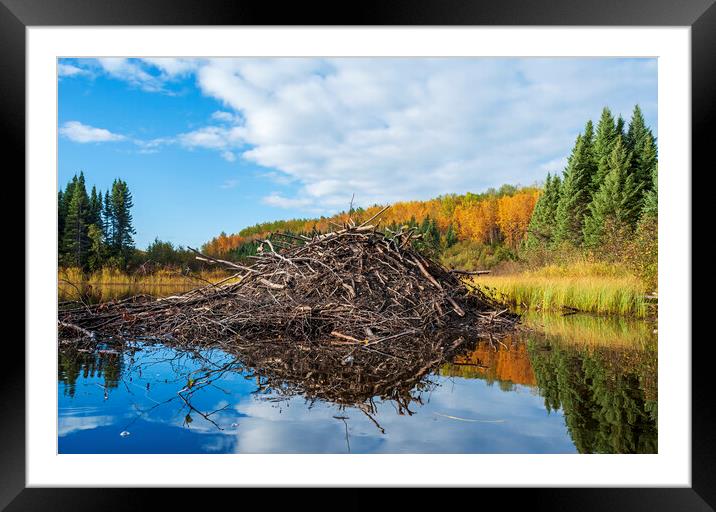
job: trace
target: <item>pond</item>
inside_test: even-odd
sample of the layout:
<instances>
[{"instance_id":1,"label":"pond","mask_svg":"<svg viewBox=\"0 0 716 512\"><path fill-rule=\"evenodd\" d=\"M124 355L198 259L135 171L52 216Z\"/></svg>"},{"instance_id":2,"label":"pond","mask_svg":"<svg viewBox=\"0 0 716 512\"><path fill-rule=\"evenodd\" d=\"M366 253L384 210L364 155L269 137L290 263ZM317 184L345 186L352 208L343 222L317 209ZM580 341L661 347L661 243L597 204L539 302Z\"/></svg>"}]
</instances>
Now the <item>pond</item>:
<instances>
[{"instance_id":1,"label":"pond","mask_svg":"<svg viewBox=\"0 0 716 512\"><path fill-rule=\"evenodd\" d=\"M314 397L290 381L266 377L236 356L218 349L194 351L136 342L119 351L114 349L86 352L73 348L60 349L58 363L58 453L655 453L657 449L657 341L652 322L578 315L567 316L527 316L524 323L534 329L511 334L502 339L472 342L464 352L439 364L404 393L388 398L371 397L362 404L347 404L329 397Z\"/></svg>"}]
</instances>

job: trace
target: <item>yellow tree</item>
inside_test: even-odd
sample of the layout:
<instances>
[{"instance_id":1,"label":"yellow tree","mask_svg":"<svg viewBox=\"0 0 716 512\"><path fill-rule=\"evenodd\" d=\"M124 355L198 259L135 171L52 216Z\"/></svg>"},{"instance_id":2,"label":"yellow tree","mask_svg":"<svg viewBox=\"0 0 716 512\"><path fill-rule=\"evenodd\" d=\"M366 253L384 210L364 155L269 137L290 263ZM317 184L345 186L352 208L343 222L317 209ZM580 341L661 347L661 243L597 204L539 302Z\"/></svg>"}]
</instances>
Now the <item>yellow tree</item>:
<instances>
[{"instance_id":1,"label":"yellow tree","mask_svg":"<svg viewBox=\"0 0 716 512\"><path fill-rule=\"evenodd\" d=\"M507 243L511 248L516 249L525 237L535 204L538 198L539 193L536 191L524 191L511 196L503 196L498 200L497 224Z\"/></svg>"}]
</instances>

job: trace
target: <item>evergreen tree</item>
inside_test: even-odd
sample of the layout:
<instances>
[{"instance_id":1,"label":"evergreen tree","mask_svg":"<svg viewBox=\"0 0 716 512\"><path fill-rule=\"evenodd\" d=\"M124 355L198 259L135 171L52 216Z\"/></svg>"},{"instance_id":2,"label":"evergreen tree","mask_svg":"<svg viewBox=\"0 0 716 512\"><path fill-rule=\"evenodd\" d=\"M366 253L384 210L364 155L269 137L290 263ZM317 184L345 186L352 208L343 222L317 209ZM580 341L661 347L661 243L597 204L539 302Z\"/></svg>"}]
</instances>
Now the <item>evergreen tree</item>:
<instances>
[{"instance_id":1,"label":"evergreen tree","mask_svg":"<svg viewBox=\"0 0 716 512\"><path fill-rule=\"evenodd\" d=\"M63 253L63 241L65 222L66 214L66 210L64 207L63 193L60 189L58 192L58 206L57 223L58 245L58 257L62 259Z\"/></svg>"},{"instance_id":2,"label":"evergreen tree","mask_svg":"<svg viewBox=\"0 0 716 512\"><path fill-rule=\"evenodd\" d=\"M638 219L640 211L640 186L634 181L634 175L631 171L630 157L620 137L618 137L611 154L607 161L607 174L601 186L595 195L592 202L589 206L589 211L584 221L584 242L590 246L596 246L601 243L607 226L619 228L626 227L634 227Z\"/></svg>"},{"instance_id":3,"label":"evergreen tree","mask_svg":"<svg viewBox=\"0 0 716 512\"><path fill-rule=\"evenodd\" d=\"M90 271L100 270L105 262L106 256L105 246L103 238L103 234L100 226L93 223L88 226L87 233L88 250L87 251L87 264Z\"/></svg>"},{"instance_id":4,"label":"evergreen tree","mask_svg":"<svg viewBox=\"0 0 716 512\"><path fill-rule=\"evenodd\" d=\"M457 234L453 227L452 222L448 227L444 237L444 242L445 248L449 248L456 244L458 240Z\"/></svg>"},{"instance_id":5,"label":"evergreen tree","mask_svg":"<svg viewBox=\"0 0 716 512\"><path fill-rule=\"evenodd\" d=\"M58 253L59 259L64 259L66 252L64 244L64 239L66 219L69 206L73 196L75 186L78 180L76 174L67 184L64 192L58 193Z\"/></svg>"},{"instance_id":6,"label":"evergreen tree","mask_svg":"<svg viewBox=\"0 0 716 512\"><path fill-rule=\"evenodd\" d=\"M633 156L632 168L632 172L635 176L635 183L642 185L642 198L644 198L652 188L654 184L652 176L656 169L658 160L656 141L649 131Z\"/></svg>"},{"instance_id":7,"label":"evergreen tree","mask_svg":"<svg viewBox=\"0 0 716 512\"><path fill-rule=\"evenodd\" d=\"M81 173L80 176L74 183L71 200L68 207L65 219L65 225L63 238L64 258L67 263L80 267L84 267L86 260L88 243L87 230L87 222L89 202L85 187L84 178Z\"/></svg>"},{"instance_id":8,"label":"evergreen tree","mask_svg":"<svg viewBox=\"0 0 716 512\"><path fill-rule=\"evenodd\" d=\"M111 247L114 255L121 258L122 263L126 263L131 251L134 247L133 235L135 231L132 225L132 216L130 210L133 205L132 196L126 183L120 179L116 179L113 183L111 195L112 229Z\"/></svg>"},{"instance_id":9,"label":"evergreen tree","mask_svg":"<svg viewBox=\"0 0 716 512\"><path fill-rule=\"evenodd\" d=\"M652 188L652 173L657 161L657 153L656 140L651 131L646 125L644 118L639 105L635 105L628 131L625 137L624 141L628 150L632 155L632 171L635 175L635 182L642 185L642 193L644 197Z\"/></svg>"},{"instance_id":10,"label":"evergreen tree","mask_svg":"<svg viewBox=\"0 0 716 512\"><path fill-rule=\"evenodd\" d=\"M651 135L651 131L647 128L641 109L637 103L634 108L627 132L624 138L624 142L628 150L634 154L637 152L637 148L640 146L647 136Z\"/></svg>"},{"instance_id":11,"label":"evergreen tree","mask_svg":"<svg viewBox=\"0 0 716 512\"><path fill-rule=\"evenodd\" d=\"M88 213L87 220L88 224L94 224L100 227L102 222L101 216L102 208L102 198L101 193L98 194L95 186L93 186L89 198Z\"/></svg>"},{"instance_id":12,"label":"evergreen tree","mask_svg":"<svg viewBox=\"0 0 716 512\"><path fill-rule=\"evenodd\" d=\"M625 137L625 122L621 115L618 116L615 126L616 130L616 136L619 136L623 138Z\"/></svg>"},{"instance_id":13,"label":"evergreen tree","mask_svg":"<svg viewBox=\"0 0 716 512\"><path fill-rule=\"evenodd\" d=\"M594 194L600 188L609 170L608 162L618 135L617 128L610 110L606 106L602 112L596 131L594 143L594 159L596 166L596 171L592 179L591 189Z\"/></svg>"},{"instance_id":14,"label":"evergreen tree","mask_svg":"<svg viewBox=\"0 0 716 512\"><path fill-rule=\"evenodd\" d=\"M649 191L645 194L642 212L643 217L658 217L658 172L657 165L654 165L652 169L651 178L651 186Z\"/></svg>"},{"instance_id":15,"label":"evergreen tree","mask_svg":"<svg viewBox=\"0 0 716 512\"><path fill-rule=\"evenodd\" d=\"M560 196L555 217L554 241L558 243L567 242L579 246L582 242L583 223L585 214L591 201L591 189L594 166L593 150L588 139L580 135L577 139L568 163L560 189Z\"/></svg>"},{"instance_id":16,"label":"evergreen tree","mask_svg":"<svg viewBox=\"0 0 716 512\"><path fill-rule=\"evenodd\" d=\"M543 191L535 205L528 228L528 235L526 243L527 247L545 246L549 245L554 241L557 210L560 198L561 179L556 175L553 177L548 173Z\"/></svg>"},{"instance_id":17,"label":"evergreen tree","mask_svg":"<svg viewBox=\"0 0 716 512\"><path fill-rule=\"evenodd\" d=\"M105 191L104 199L103 204L103 211L102 215L103 225L102 224L105 244L109 246L112 243L114 234L113 232L114 218L112 207L112 203L109 195L109 191Z\"/></svg>"}]
</instances>

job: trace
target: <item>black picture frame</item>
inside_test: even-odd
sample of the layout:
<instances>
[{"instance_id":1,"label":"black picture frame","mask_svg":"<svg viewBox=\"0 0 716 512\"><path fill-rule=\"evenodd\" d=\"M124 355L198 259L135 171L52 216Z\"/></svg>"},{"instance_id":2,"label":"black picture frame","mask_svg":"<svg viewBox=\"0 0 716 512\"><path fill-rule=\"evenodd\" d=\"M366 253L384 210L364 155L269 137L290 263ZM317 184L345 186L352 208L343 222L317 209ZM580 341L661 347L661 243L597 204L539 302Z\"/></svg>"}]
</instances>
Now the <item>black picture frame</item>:
<instances>
[{"instance_id":1,"label":"black picture frame","mask_svg":"<svg viewBox=\"0 0 716 512\"><path fill-rule=\"evenodd\" d=\"M170 0L0 0L0 95L1 127L8 154L14 154L17 170L25 165L25 30L27 26L134 25L470 25L655 26L691 26L692 74L692 160L694 168L706 159L713 145L716 104L716 5L713 0L624 0L620 2L605 2L597 0L502 0L488 3L460 0L363 1L347 4L336 2L325 6L318 2L288 3L278 6L268 1ZM714 440L713 402L710 393L707 348L709 339L705 338L692 345L692 488L623 488L488 490L481 491L480 503L487 503L484 493L509 493L511 505L519 499L527 499L530 507L571 510L713 510L716 505L716 444ZM25 360L24 347L8 336L5 346L6 355L12 363L4 368L2 397L5 411L11 411L0 424L0 508L8 511L43 509L64 510L132 510L146 507L151 502L148 489L99 489L25 488L25 366L14 363ZM176 490L162 493L163 507L186 506L195 492ZM349 505L365 508L373 498L371 493L353 493ZM421 493L413 493L405 500L422 499ZM691 343L690 338L668 342ZM278 504L272 494L272 508Z\"/></svg>"}]
</instances>

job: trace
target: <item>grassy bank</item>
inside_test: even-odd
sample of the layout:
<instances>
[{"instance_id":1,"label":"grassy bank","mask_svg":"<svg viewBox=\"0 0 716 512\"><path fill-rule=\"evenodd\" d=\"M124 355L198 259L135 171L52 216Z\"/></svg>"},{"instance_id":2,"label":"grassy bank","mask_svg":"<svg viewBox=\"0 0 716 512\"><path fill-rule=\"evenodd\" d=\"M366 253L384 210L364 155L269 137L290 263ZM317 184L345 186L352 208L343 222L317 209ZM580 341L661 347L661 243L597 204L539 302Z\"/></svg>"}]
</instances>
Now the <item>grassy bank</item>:
<instances>
[{"instance_id":1,"label":"grassy bank","mask_svg":"<svg viewBox=\"0 0 716 512\"><path fill-rule=\"evenodd\" d=\"M82 297L90 297L95 300L109 300L121 298L137 294L146 294L158 297L184 292L196 288L225 281L231 275L221 270L202 271L191 275L186 275L177 270L162 269L148 274L128 274L115 269L104 269L91 273L83 273L79 268L60 268L58 272L58 292L60 300L76 300Z\"/></svg>"},{"instance_id":2,"label":"grassy bank","mask_svg":"<svg viewBox=\"0 0 716 512\"><path fill-rule=\"evenodd\" d=\"M511 274L478 276L470 280L470 285L478 287L493 297L514 307L531 310L552 311L574 310L599 314L613 314L640 317L646 317L652 312L653 306L647 298L646 288L640 281L618 266L609 264L582 262L563 266L551 265L535 270Z\"/></svg>"}]
</instances>

